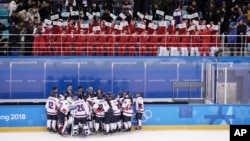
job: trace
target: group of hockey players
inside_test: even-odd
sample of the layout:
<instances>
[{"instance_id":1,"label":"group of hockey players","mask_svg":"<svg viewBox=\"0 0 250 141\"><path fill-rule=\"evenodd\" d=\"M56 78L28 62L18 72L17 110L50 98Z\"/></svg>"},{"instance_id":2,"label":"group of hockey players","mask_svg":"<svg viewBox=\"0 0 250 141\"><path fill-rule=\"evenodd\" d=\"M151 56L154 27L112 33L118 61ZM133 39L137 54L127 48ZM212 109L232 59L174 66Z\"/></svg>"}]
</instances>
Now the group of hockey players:
<instances>
[{"instance_id":1,"label":"group of hockey players","mask_svg":"<svg viewBox=\"0 0 250 141\"><path fill-rule=\"evenodd\" d=\"M78 86L78 91L73 93L71 84L69 84L66 91L64 91L58 96L58 91L57 87L53 87L53 90L48 98L45 106L47 114L47 129L52 132L58 132L61 136L69 135L73 136L82 135L86 136L91 135L96 135L101 133L102 131L104 135L111 134L117 132L127 132L131 131L132 125L132 117L135 113L137 122L136 130L141 130L142 125L141 121L144 110L144 104L141 92L137 92L136 96L136 100L137 101L133 102L132 94L127 91L119 92L116 98L112 92L103 93L99 87L95 93L92 87L89 87L86 92L84 92L82 86Z\"/></svg>"}]
</instances>

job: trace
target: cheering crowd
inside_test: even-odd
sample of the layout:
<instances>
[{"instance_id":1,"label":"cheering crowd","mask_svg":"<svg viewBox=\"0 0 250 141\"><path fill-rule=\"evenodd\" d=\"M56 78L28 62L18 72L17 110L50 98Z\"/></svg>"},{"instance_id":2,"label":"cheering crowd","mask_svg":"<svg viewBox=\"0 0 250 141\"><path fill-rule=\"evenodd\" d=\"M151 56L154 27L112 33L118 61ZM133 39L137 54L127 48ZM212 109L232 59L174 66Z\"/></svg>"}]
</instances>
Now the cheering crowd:
<instances>
[{"instance_id":1,"label":"cheering crowd","mask_svg":"<svg viewBox=\"0 0 250 141\"><path fill-rule=\"evenodd\" d=\"M44 0L36 1L30 0L28 3L20 0L12 0L10 5L13 5L10 11L9 24L10 22L10 30L9 45L13 51L19 46L15 55L27 55L52 56L56 55L71 56L168 56L204 56L213 55L216 50L223 45L223 47L230 47L232 53L237 50L245 47L249 40L244 37L247 33L249 18L248 13L250 9L250 5L245 5L244 0L227 1L225 0L210 0L206 2L202 2L199 0L143 0L118 0L121 6L115 9L113 0L104 0L101 9L99 1L91 0L68 0L48 1ZM221 34L228 34L227 38L222 41ZM181 6L184 4L188 6L185 9ZM64 7L67 11L63 11Z\"/></svg>"},{"instance_id":2,"label":"cheering crowd","mask_svg":"<svg viewBox=\"0 0 250 141\"><path fill-rule=\"evenodd\" d=\"M72 92L72 84L67 84L67 90L62 92L59 96L57 95L58 91L57 87L53 87L52 91L47 101L45 106L47 113L47 130L53 132L57 132L63 136L69 135L73 136L82 135L87 136L100 134L102 131L104 135L111 134L117 132L127 132L131 131L132 125L131 119L134 113L136 113L136 117L137 125L136 129L140 131L142 125L141 121L144 110L144 104L141 92L137 92L136 96L136 100L137 101L133 102L132 95L128 91L120 92L119 93L116 98L111 92L103 93L99 87L95 93L92 87L89 87L86 92L84 92L82 86L78 86L77 92ZM133 107L135 103L135 112Z\"/></svg>"}]
</instances>

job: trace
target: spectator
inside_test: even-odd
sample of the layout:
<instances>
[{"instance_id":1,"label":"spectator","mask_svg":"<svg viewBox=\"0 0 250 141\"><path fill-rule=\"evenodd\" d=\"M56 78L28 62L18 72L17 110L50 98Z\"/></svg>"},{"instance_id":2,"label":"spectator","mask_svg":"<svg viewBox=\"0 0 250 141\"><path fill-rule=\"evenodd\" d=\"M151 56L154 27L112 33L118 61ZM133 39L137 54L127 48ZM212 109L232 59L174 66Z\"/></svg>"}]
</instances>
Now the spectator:
<instances>
[{"instance_id":1,"label":"spectator","mask_svg":"<svg viewBox=\"0 0 250 141\"><path fill-rule=\"evenodd\" d=\"M71 6L76 7L76 0L66 0L65 2L65 6L68 7L69 5L73 5Z\"/></svg>"},{"instance_id":2,"label":"spectator","mask_svg":"<svg viewBox=\"0 0 250 141\"><path fill-rule=\"evenodd\" d=\"M0 39L0 56L8 56L9 54L9 46L8 39L6 38L2 39Z\"/></svg>"},{"instance_id":3,"label":"spectator","mask_svg":"<svg viewBox=\"0 0 250 141\"><path fill-rule=\"evenodd\" d=\"M141 12L142 14L143 10L143 0L134 0L133 14L133 18L134 16L137 20L139 18L137 14L137 12ZM129 4L131 3L127 0L125 0L123 4L123 5L125 4Z\"/></svg>"},{"instance_id":4,"label":"spectator","mask_svg":"<svg viewBox=\"0 0 250 141\"><path fill-rule=\"evenodd\" d=\"M21 0L17 7L16 12L19 13L21 11L25 10L25 7L22 1Z\"/></svg>"},{"instance_id":5,"label":"spectator","mask_svg":"<svg viewBox=\"0 0 250 141\"><path fill-rule=\"evenodd\" d=\"M7 29L4 24L4 22L3 24L0 20L0 42L2 39L2 32L6 30L7 30Z\"/></svg>"},{"instance_id":6,"label":"spectator","mask_svg":"<svg viewBox=\"0 0 250 141\"><path fill-rule=\"evenodd\" d=\"M101 19L106 21L107 22L112 22L113 19L112 18L110 15L110 11L109 10L105 10L103 15Z\"/></svg>"},{"instance_id":7,"label":"spectator","mask_svg":"<svg viewBox=\"0 0 250 141\"><path fill-rule=\"evenodd\" d=\"M39 20L44 21L46 18L47 20L50 16L50 12L49 5L45 0L41 5L40 9L39 10L39 14L41 19Z\"/></svg>"},{"instance_id":8,"label":"spectator","mask_svg":"<svg viewBox=\"0 0 250 141\"><path fill-rule=\"evenodd\" d=\"M50 1L49 6L50 4L50 14L52 15L59 14L59 16L62 10L63 5L62 0L58 0L56 1Z\"/></svg>"},{"instance_id":9,"label":"spectator","mask_svg":"<svg viewBox=\"0 0 250 141\"><path fill-rule=\"evenodd\" d=\"M191 5L188 6L186 10L188 13L188 14L192 14L198 12L199 10L196 0L192 0Z\"/></svg>"},{"instance_id":10,"label":"spectator","mask_svg":"<svg viewBox=\"0 0 250 141\"><path fill-rule=\"evenodd\" d=\"M226 8L222 7L217 11L218 19L218 23L220 23L220 33L227 33L228 32L229 24L229 18L227 13Z\"/></svg>"},{"instance_id":11,"label":"spectator","mask_svg":"<svg viewBox=\"0 0 250 141\"><path fill-rule=\"evenodd\" d=\"M32 54L32 46L34 39L34 37L32 36L34 29L34 25L33 21L28 21L26 25L27 35L25 39L26 41L26 43L25 54L23 55L27 56L31 56Z\"/></svg>"},{"instance_id":12,"label":"spectator","mask_svg":"<svg viewBox=\"0 0 250 141\"><path fill-rule=\"evenodd\" d=\"M17 12L12 12L11 16L8 18L8 22L10 25L14 25L19 23L20 21L20 19L16 13Z\"/></svg>"},{"instance_id":13,"label":"spectator","mask_svg":"<svg viewBox=\"0 0 250 141\"><path fill-rule=\"evenodd\" d=\"M103 10L107 10L111 13L113 13L113 4L114 4L113 0L107 0L104 2L103 9Z\"/></svg>"},{"instance_id":14,"label":"spectator","mask_svg":"<svg viewBox=\"0 0 250 141\"><path fill-rule=\"evenodd\" d=\"M245 47L246 36L245 38L247 28L243 21L244 20L239 20L239 22L237 24L237 49L238 55L244 56L244 52L243 54Z\"/></svg>"},{"instance_id":15,"label":"spectator","mask_svg":"<svg viewBox=\"0 0 250 141\"><path fill-rule=\"evenodd\" d=\"M175 8L173 0L163 0L161 4L162 5L162 9L165 13L167 15L172 15Z\"/></svg>"},{"instance_id":16,"label":"spectator","mask_svg":"<svg viewBox=\"0 0 250 141\"><path fill-rule=\"evenodd\" d=\"M162 5L163 1L162 3L163 0L153 0L152 4L151 8L152 7L151 11L152 10L153 19L155 20L159 20L159 16L160 15L156 14L156 10L164 10L162 9Z\"/></svg>"},{"instance_id":17,"label":"spectator","mask_svg":"<svg viewBox=\"0 0 250 141\"><path fill-rule=\"evenodd\" d=\"M26 45L27 41L25 33L26 35L27 33L27 28L26 27L22 27L19 35L20 38L19 39L20 50L19 51L19 55L23 56L25 52Z\"/></svg>"},{"instance_id":18,"label":"spectator","mask_svg":"<svg viewBox=\"0 0 250 141\"><path fill-rule=\"evenodd\" d=\"M9 16L11 16L14 10L15 12L17 8L17 5L16 0L12 0L9 5Z\"/></svg>"},{"instance_id":19,"label":"spectator","mask_svg":"<svg viewBox=\"0 0 250 141\"><path fill-rule=\"evenodd\" d=\"M20 19L21 20L25 22L28 22L29 20L29 16L28 18L26 10L23 10L19 12L18 15L18 16Z\"/></svg>"},{"instance_id":20,"label":"spectator","mask_svg":"<svg viewBox=\"0 0 250 141\"><path fill-rule=\"evenodd\" d=\"M150 7L152 3L152 0L143 0L143 14L147 13L150 14Z\"/></svg>"},{"instance_id":21,"label":"spectator","mask_svg":"<svg viewBox=\"0 0 250 141\"><path fill-rule=\"evenodd\" d=\"M248 2L246 11L247 13L247 19L249 23L250 21L250 2L249 4Z\"/></svg>"},{"instance_id":22,"label":"spectator","mask_svg":"<svg viewBox=\"0 0 250 141\"><path fill-rule=\"evenodd\" d=\"M39 23L41 20L40 15L37 8L33 7L34 8L30 8L27 13L27 15L29 19L30 20L34 21L34 19L36 16Z\"/></svg>"}]
</instances>

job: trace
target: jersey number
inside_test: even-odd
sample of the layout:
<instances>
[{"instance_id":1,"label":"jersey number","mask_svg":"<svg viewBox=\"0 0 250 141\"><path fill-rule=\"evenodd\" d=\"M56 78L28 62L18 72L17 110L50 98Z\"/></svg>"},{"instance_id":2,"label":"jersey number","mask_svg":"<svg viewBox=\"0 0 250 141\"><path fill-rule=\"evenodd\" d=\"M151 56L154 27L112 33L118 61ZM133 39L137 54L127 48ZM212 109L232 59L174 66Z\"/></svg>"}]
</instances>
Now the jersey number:
<instances>
[{"instance_id":1,"label":"jersey number","mask_svg":"<svg viewBox=\"0 0 250 141\"><path fill-rule=\"evenodd\" d=\"M55 109L53 107L54 103L50 101L49 104L49 108L51 109Z\"/></svg>"},{"instance_id":2,"label":"jersey number","mask_svg":"<svg viewBox=\"0 0 250 141\"><path fill-rule=\"evenodd\" d=\"M84 111L83 104L79 105L77 105L77 109L79 113L80 112Z\"/></svg>"}]
</instances>

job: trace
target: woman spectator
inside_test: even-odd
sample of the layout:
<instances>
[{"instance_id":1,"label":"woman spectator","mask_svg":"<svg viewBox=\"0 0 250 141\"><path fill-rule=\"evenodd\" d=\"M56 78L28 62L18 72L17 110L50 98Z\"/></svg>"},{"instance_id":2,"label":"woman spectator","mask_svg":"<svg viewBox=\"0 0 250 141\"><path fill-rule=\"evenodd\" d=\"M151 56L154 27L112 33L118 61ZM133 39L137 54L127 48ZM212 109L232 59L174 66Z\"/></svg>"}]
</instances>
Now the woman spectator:
<instances>
[{"instance_id":1,"label":"woman spectator","mask_svg":"<svg viewBox=\"0 0 250 141\"><path fill-rule=\"evenodd\" d=\"M192 0L191 5L188 6L186 10L188 13L188 14L192 14L198 12L199 10L196 0Z\"/></svg>"},{"instance_id":2,"label":"woman spectator","mask_svg":"<svg viewBox=\"0 0 250 141\"><path fill-rule=\"evenodd\" d=\"M33 7L34 8L30 8L27 13L27 15L29 19L30 20L34 21L34 19L36 16L39 24L41 20L40 15L37 8Z\"/></svg>"},{"instance_id":3,"label":"woman spectator","mask_svg":"<svg viewBox=\"0 0 250 141\"><path fill-rule=\"evenodd\" d=\"M17 5L16 0L12 0L9 5L9 16L11 16L14 10L15 12L17 8Z\"/></svg>"},{"instance_id":4,"label":"woman spectator","mask_svg":"<svg viewBox=\"0 0 250 141\"><path fill-rule=\"evenodd\" d=\"M113 13L113 4L114 4L113 0L107 0L104 2L103 9L103 10L107 10L111 13Z\"/></svg>"}]
</instances>

